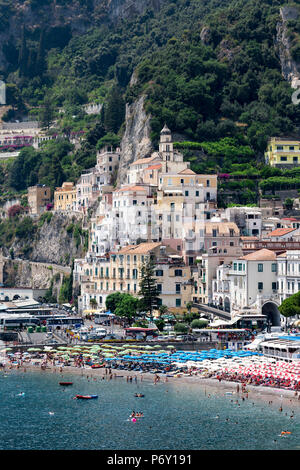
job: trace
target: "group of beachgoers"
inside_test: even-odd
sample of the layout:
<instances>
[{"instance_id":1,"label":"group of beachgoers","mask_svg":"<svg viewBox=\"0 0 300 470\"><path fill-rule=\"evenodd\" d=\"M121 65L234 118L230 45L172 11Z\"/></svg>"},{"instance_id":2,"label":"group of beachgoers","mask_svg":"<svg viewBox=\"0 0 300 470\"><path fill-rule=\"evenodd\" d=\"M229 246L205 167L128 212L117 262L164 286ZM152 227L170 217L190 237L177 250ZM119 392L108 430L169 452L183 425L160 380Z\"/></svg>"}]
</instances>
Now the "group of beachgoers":
<instances>
[{"instance_id":1,"label":"group of beachgoers","mask_svg":"<svg viewBox=\"0 0 300 470\"><path fill-rule=\"evenodd\" d=\"M274 388L280 388L289 390L300 391L300 380L298 379L293 380L288 378L270 377L264 377L263 375L259 375L245 374L236 372L232 373L228 372L220 372L214 376L220 383L222 380L232 382L239 382L243 384L258 386L262 386Z\"/></svg>"}]
</instances>

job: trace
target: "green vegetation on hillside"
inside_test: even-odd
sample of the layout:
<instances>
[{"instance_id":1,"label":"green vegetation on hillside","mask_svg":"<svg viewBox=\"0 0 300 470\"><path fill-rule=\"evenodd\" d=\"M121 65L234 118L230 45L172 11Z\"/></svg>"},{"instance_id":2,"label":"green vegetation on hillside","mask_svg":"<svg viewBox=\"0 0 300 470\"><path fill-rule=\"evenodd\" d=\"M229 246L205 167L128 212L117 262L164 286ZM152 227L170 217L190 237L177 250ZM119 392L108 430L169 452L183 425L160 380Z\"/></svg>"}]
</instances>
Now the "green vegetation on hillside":
<instances>
[{"instance_id":1,"label":"green vegetation on hillside","mask_svg":"<svg viewBox=\"0 0 300 470\"><path fill-rule=\"evenodd\" d=\"M277 30L282 2L278 0L165 0L159 11L149 7L141 14L109 24L104 22L105 10L97 12L92 3L81 2L84 15L88 12L98 23L82 34L73 35L69 29L38 28L34 31L24 27L18 44L4 44L4 52L9 63L3 74L7 79L10 101L15 107L9 112L12 116L27 107L47 128L54 119L58 130L68 135L73 131L84 131L86 139L82 147L75 151L65 140L49 143L41 150L24 149L8 171L8 178L1 177L5 191L23 191L30 185L40 183L50 185L52 189L64 180L76 181L82 170L95 165L97 149L106 143L118 145L124 129L125 103L131 103L143 93L146 97L146 111L151 114L152 140L157 146L160 130L166 122L178 140L177 146L196 172L219 172L244 177L245 200L238 203L255 203L259 189L272 190L273 180L267 181L263 155L268 137L280 135L297 135L300 121L300 107L291 103L292 88L283 78L276 41ZM288 21L288 32L292 41L292 55L297 60L297 42L300 19ZM104 103L101 114L95 117L84 113L82 105L90 101ZM40 12L54 0L48 0L41 3L31 0L31 4ZM298 180L287 183L281 179L281 187L298 187ZM247 175L244 168L232 168L236 164L247 164ZM239 190L242 184L230 182L232 189ZM291 177L283 172L269 177ZM256 174L261 181L259 186L252 181ZM13 3L2 0L3 5ZM69 4L60 0L63 5Z\"/></svg>"}]
</instances>

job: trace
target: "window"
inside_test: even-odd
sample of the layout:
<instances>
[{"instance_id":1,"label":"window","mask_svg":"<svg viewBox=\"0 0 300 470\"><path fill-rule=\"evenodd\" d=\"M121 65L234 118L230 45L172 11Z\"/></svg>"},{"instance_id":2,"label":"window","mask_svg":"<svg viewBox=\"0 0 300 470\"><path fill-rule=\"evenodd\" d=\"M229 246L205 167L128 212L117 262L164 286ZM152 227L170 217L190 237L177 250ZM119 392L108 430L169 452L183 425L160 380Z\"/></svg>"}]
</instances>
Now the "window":
<instances>
[{"instance_id":1,"label":"window","mask_svg":"<svg viewBox=\"0 0 300 470\"><path fill-rule=\"evenodd\" d=\"M263 272L263 264L262 263L258 263L258 272Z\"/></svg>"},{"instance_id":2,"label":"window","mask_svg":"<svg viewBox=\"0 0 300 470\"><path fill-rule=\"evenodd\" d=\"M287 161L287 157L285 156L281 156L280 159L282 161Z\"/></svg>"},{"instance_id":3,"label":"window","mask_svg":"<svg viewBox=\"0 0 300 470\"><path fill-rule=\"evenodd\" d=\"M277 282L272 282L272 290L277 290Z\"/></svg>"},{"instance_id":4,"label":"window","mask_svg":"<svg viewBox=\"0 0 300 470\"><path fill-rule=\"evenodd\" d=\"M293 162L298 162L298 157L293 157Z\"/></svg>"},{"instance_id":5,"label":"window","mask_svg":"<svg viewBox=\"0 0 300 470\"><path fill-rule=\"evenodd\" d=\"M162 276L163 276L163 270L156 270L156 275L157 277Z\"/></svg>"},{"instance_id":6,"label":"window","mask_svg":"<svg viewBox=\"0 0 300 470\"><path fill-rule=\"evenodd\" d=\"M263 282L258 282L258 290L263 290Z\"/></svg>"},{"instance_id":7,"label":"window","mask_svg":"<svg viewBox=\"0 0 300 470\"><path fill-rule=\"evenodd\" d=\"M242 271L242 263L239 263L238 266L238 270L241 271Z\"/></svg>"},{"instance_id":8,"label":"window","mask_svg":"<svg viewBox=\"0 0 300 470\"><path fill-rule=\"evenodd\" d=\"M217 230L215 229L212 230L212 235L213 237L217 237Z\"/></svg>"},{"instance_id":9,"label":"window","mask_svg":"<svg viewBox=\"0 0 300 470\"><path fill-rule=\"evenodd\" d=\"M176 307L181 307L181 299L176 299L176 305L175 303Z\"/></svg>"},{"instance_id":10,"label":"window","mask_svg":"<svg viewBox=\"0 0 300 470\"><path fill-rule=\"evenodd\" d=\"M189 191L185 191L185 196L189 196Z\"/></svg>"},{"instance_id":11,"label":"window","mask_svg":"<svg viewBox=\"0 0 300 470\"><path fill-rule=\"evenodd\" d=\"M237 263L234 263L234 269L236 272L237 268Z\"/></svg>"},{"instance_id":12,"label":"window","mask_svg":"<svg viewBox=\"0 0 300 470\"><path fill-rule=\"evenodd\" d=\"M176 284L176 294L180 294L181 292L181 285L180 284Z\"/></svg>"},{"instance_id":13,"label":"window","mask_svg":"<svg viewBox=\"0 0 300 470\"><path fill-rule=\"evenodd\" d=\"M273 272L277 272L277 264L276 263L272 263L271 267L271 271Z\"/></svg>"},{"instance_id":14,"label":"window","mask_svg":"<svg viewBox=\"0 0 300 470\"><path fill-rule=\"evenodd\" d=\"M181 269L177 269L174 271L174 275L177 277L182 277L182 270Z\"/></svg>"},{"instance_id":15,"label":"window","mask_svg":"<svg viewBox=\"0 0 300 470\"><path fill-rule=\"evenodd\" d=\"M162 284L157 284L157 290L159 294L162 293Z\"/></svg>"},{"instance_id":16,"label":"window","mask_svg":"<svg viewBox=\"0 0 300 470\"><path fill-rule=\"evenodd\" d=\"M199 197L199 191L196 191L196 197Z\"/></svg>"}]
</instances>

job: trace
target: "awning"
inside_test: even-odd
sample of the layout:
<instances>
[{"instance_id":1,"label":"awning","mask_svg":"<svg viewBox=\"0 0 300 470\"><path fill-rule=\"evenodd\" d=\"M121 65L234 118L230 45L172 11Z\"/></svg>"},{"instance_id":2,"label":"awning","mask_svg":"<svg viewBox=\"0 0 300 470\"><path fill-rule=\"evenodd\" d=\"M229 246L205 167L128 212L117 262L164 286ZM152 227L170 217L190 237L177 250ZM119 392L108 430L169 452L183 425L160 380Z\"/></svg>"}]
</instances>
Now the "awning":
<instances>
[{"instance_id":1,"label":"awning","mask_svg":"<svg viewBox=\"0 0 300 470\"><path fill-rule=\"evenodd\" d=\"M165 188L164 193L176 193L183 194L183 191L182 190L172 189L168 190L166 189Z\"/></svg>"}]
</instances>

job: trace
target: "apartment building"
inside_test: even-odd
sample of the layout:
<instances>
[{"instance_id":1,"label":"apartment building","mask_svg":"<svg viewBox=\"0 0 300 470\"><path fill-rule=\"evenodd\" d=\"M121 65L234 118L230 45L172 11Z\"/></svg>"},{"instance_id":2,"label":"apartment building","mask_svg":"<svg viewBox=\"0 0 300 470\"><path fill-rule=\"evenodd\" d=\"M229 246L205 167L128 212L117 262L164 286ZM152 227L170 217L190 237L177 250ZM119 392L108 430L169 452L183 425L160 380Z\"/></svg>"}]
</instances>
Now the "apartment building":
<instances>
[{"instance_id":1,"label":"apartment building","mask_svg":"<svg viewBox=\"0 0 300 470\"><path fill-rule=\"evenodd\" d=\"M274 167L283 168L287 168L299 165L300 161L300 141L293 139L276 137L272 137L268 143L267 150L265 153L265 160L267 164Z\"/></svg>"},{"instance_id":2,"label":"apartment building","mask_svg":"<svg viewBox=\"0 0 300 470\"><path fill-rule=\"evenodd\" d=\"M104 256L95 257L89 256L84 260L75 260L75 281L81 283L81 295L79 298L79 308L81 312L89 307L91 298L96 299L99 307L105 306L105 300L110 293L120 292L128 293L134 296L138 296L139 289L139 285L141 278L141 266L151 258L155 261L155 275L160 295L160 303L174 309L183 307L190 301L192 285L191 280L190 271L181 258L169 247L163 246L159 241L124 247L117 251L108 253Z\"/></svg>"},{"instance_id":3,"label":"apartment building","mask_svg":"<svg viewBox=\"0 0 300 470\"><path fill-rule=\"evenodd\" d=\"M54 192L54 211L72 211L76 210L76 187L73 182L64 182L61 187L57 187Z\"/></svg>"}]
</instances>

